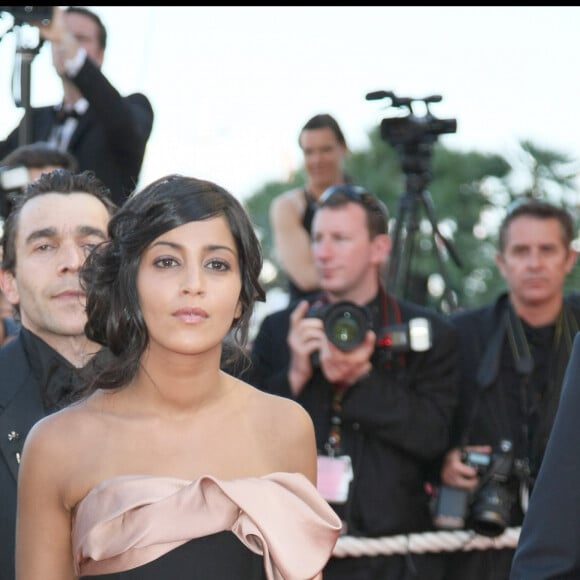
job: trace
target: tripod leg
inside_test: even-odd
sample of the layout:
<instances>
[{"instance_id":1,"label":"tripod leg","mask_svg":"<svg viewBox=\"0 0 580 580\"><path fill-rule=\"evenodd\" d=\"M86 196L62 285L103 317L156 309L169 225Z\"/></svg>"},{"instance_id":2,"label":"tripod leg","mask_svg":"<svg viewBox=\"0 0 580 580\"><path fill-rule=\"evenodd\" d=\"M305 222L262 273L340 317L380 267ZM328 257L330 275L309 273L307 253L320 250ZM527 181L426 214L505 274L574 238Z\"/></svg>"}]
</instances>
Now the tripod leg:
<instances>
[{"instance_id":1,"label":"tripod leg","mask_svg":"<svg viewBox=\"0 0 580 580\"><path fill-rule=\"evenodd\" d=\"M432 229L433 234L434 250L439 266L439 270L444 281L444 291L448 304L453 311L458 307L455 294L451 291L448 272L442 254L440 247L437 243L437 239L442 240L450 254L458 266L462 266L457 254L451 243L441 234L436 220L431 197L428 191L424 189L420 196Z\"/></svg>"},{"instance_id":2,"label":"tripod leg","mask_svg":"<svg viewBox=\"0 0 580 580\"><path fill-rule=\"evenodd\" d=\"M413 195L405 193L400 199L397 217L395 223L395 230L392 238L393 242L388 264L386 285L387 289L395 295L403 296L408 288L408 278L414 247L414 240L416 232L418 228L416 218L416 206Z\"/></svg>"}]
</instances>

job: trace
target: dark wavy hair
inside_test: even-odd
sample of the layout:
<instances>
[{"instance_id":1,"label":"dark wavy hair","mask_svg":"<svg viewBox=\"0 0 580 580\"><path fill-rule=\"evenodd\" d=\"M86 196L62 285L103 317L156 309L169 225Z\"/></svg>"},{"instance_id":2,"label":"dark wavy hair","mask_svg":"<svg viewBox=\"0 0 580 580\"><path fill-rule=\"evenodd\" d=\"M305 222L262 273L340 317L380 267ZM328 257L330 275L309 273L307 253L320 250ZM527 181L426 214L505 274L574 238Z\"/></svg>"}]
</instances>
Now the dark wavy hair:
<instances>
[{"instance_id":1,"label":"dark wavy hair","mask_svg":"<svg viewBox=\"0 0 580 580\"><path fill-rule=\"evenodd\" d=\"M242 314L233 323L223 349L222 368L239 360L240 355L247 357L245 347L248 337L250 320L256 300L265 301L265 294L259 280L263 259L261 247L249 217L242 205L231 193L213 182L175 174L158 179L139 192L134 192L109 222L109 240L99 245L89 256L80 272L81 282L87 294L87 320L85 331L89 338L106 347L96 354L85 368L85 394L97 388L116 388L128 384L137 373L141 356L149 343L149 336L139 304L137 285L137 274L142 255L151 242L164 233L189 222L224 216L234 238L239 258Z\"/></svg>"}]
</instances>

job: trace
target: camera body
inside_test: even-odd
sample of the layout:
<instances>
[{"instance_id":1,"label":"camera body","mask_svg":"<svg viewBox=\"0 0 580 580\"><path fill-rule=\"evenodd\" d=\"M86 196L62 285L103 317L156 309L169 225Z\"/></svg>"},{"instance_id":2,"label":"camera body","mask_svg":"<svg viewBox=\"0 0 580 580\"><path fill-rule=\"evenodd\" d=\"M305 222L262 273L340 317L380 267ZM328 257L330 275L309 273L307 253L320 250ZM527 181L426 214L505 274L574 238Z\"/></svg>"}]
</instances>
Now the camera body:
<instances>
[{"instance_id":1,"label":"camera body","mask_svg":"<svg viewBox=\"0 0 580 580\"><path fill-rule=\"evenodd\" d=\"M49 24L52 18L53 12L53 6L1 6L0 11L7 12L13 16L15 24L24 23L30 23L39 22L45 25Z\"/></svg>"},{"instance_id":2,"label":"camera body","mask_svg":"<svg viewBox=\"0 0 580 580\"><path fill-rule=\"evenodd\" d=\"M307 312L306 317L312 317L322 319L325 333L332 344L344 351L352 350L362 343L367 331L373 328L371 312L366 308L349 301L342 301L336 303L328 304L314 303Z\"/></svg>"},{"instance_id":3,"label":"camera body","mask_svg":"<svg viewBox=\"0 0 580 580\"><path fill-rule=\"evenodd\" d=\"M441 119L437 118L431 114L421 117L411 114L405 117L398 117L386 118L382 120L380 128L381 138L393 146L408 146L423 142L430 143L434 142L440 134L454 134L457 129L457 123L455 119Z\"/></svg>"},{"instance_id":4,"label":"camera body","mask_svg":"<svg viewBox=\"0 0 580 580\"><path fill-rule=\"evenodd\" d=\"M330 304L316 302L311 305L305 316L322 319L325 333L330 342L343 351L349 351L360 345L364 340L367 331L373 329L373 323L372 314L367 307L360 306L350 301L342 301ZM377 338L376 347L393 352L426 351L432 347L432 330L430 321L426 318L415 318L406 323L388 325L382 328ZM318 367L318 353L316 352L312 358L313 365Z\"/></svg>"},{"instance_id":5,"label":"camera body","mask_svg":"<svg viewBox=\"0 0 580 580\"><path fill-rule=\"evenodd\" d=\"M511 490L505 485L514 470L513 444L508 440L502 440L497 450L489 454L474 452L462 452L462 462L475 468L480 479L480 483L473 493L468 490L444 485L440 487L437 502L434 522L437 527L448 529L455 529L464 527L467 522L478 534L490 537L495 537L503 533L510 521L511 509L516 499Z\"/></svg>"}]
</instances>

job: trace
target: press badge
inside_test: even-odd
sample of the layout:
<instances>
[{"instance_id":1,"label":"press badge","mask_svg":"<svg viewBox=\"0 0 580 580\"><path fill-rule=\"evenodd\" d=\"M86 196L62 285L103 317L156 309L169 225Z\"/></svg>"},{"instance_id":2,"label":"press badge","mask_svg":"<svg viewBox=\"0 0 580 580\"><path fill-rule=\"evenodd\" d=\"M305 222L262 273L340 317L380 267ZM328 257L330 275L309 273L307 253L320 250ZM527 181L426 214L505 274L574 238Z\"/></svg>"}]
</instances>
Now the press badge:
<instances>
[{"instance_id":1,"label":"press badge","mask_svg":"<svg viewBox=\"0 0 580 580\"><path fill-rule=\"evenodd\" d=\"M350 483L353 478L353 473L352 464L350 456L338 456L334 457L318 455L318 467L317 488L319 492L328 502L338 504L343 504L347 501Z\"/></svg>"}]
</instances>

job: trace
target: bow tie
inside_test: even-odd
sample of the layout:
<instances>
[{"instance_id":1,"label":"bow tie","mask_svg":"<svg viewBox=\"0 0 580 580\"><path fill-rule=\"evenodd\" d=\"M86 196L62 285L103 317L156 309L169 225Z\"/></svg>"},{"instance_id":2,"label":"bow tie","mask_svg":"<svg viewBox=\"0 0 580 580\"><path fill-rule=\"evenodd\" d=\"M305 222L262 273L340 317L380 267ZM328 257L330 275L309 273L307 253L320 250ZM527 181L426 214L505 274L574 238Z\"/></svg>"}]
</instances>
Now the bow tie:
<instances>
[{"instance_id":1,"label":"bow tie","mask_svg":"<svg viewBox=\"0 0 580 580\"><path fill-rule=\"evenodd\" d=\"M69 118L80 119L80 114L74 109L70 110L66 110L62 108L55 111L55 118L58 123L63 123Z\"/></svg>"},{"instance_id":2,"label":"bow tie","mask_svg":"<svg viewBox=\"0 0 580 580\"><path fill-rule=\"evenodd\" d=\"M66 366L55 360L47 370L46 377L46 383L42 391L43 401L46 409L52 411L61 408L69 403L75 391L75 386L77 378L77 371L75 368Z\"/></svg>"}]
</instances>

